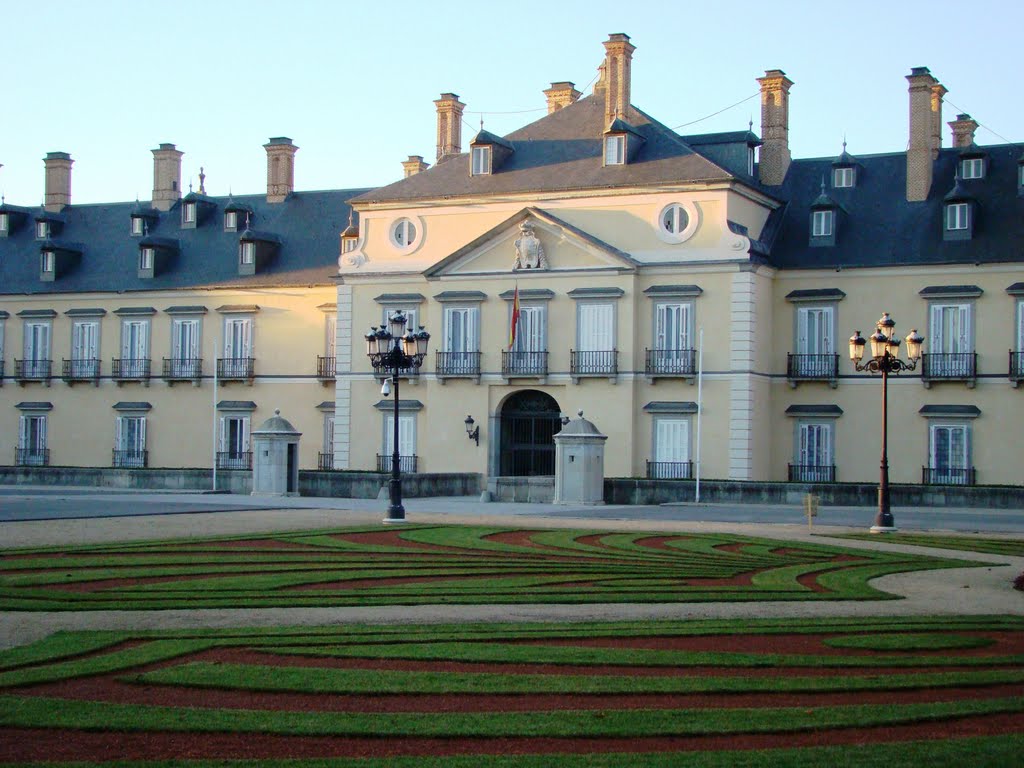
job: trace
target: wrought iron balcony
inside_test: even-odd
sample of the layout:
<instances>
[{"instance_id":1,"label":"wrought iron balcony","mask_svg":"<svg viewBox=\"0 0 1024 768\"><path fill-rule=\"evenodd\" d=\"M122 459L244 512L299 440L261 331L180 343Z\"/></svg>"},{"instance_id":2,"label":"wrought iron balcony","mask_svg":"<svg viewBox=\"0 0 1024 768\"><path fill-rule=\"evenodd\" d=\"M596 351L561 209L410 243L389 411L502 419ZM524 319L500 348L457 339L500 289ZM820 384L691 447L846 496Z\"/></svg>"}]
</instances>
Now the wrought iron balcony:
<instances>
[{"instance_id":1,"label":"wrought iron balcony","mask_svg":"<svg viewBox=\"0 0 1024 768\"><path fill-rule=\"evenodd\" d=\"M336 357L317 356L317 378L322 382L335 380L336 376L336 365L337 361Z\"/></svg>"},{"instance_id":2,"label":"wrought iron balcony","mask_svg":"<svg viewBox=\"0 0 1024 768\"><path fill-rule=\"evenodd\" d=\"M1009 351L1009 378L1016 384L1024 380L1024 352L1018 351ZM0 363L0 373L2 373L2 363Z\"/></svg>"},{"instance_id":3,"label":"wrought iron balcony","mask_svg":"<svg viewBox=\"0 0 1024 768\"><path fill-rule=\"evenodd\" d=\"M31 448L16 448L16 455L15 464L18 466L48 466L50 462L50 453L49 449L41 448Z\"/></svg>"},{"instance_id":4,"label":"wrought iron balcony","mask_svg":"<svg viewBox=\"0 0 1024 768\"><path fill-rule=\"evenodd\" d=\"M62 362L62 379L67 383L82 381L90 381L96 384L100 378L101 362L97 359L76 359L68 360L64 359Z\"/></svg>"},{"instance_id":5,"label":"wrought iron balcony","mask_svg":"<svg viewBox=\"0 0 1024 768\"><path fill-rule=\"evenodd\" d=\"M219 358L217 361L217 376L222 381L247 381L251 383L254 378L254 358L250 357L240 357L236 358Z\"/></svg>"},{"instance_id":6,"label":"wrought iron balcony","mask_svg":"<svg viewBox=\"0 0 1024 768\"><path fill-rule=\"evenodd\" d=\"M646 461L647 479L693 479L693 461L687 461L679 462L675 461Z\"/></svg>"},{"instance_id":7,"label":"wrought iron balcony","mask_svg":"<svg viewBox=\"0 0 1024 768\"><path fill-rule=\"evenodd\" d=\"M959 352L955 353L922 353L922 379L926 384L935 381L965 381L971 386L975 384L977 354L973 352Z\"/></svg>"},{"instance_id":8,"label":"wrought iron balcony","mask_svg":"<svg viewBox=\"0 0 1024 768\"><path fill-rule=\"evenodd\" d=\"M117 381L139 381L148 382L150 375L151 360L147 358L129 358L125 359L112 359L112 378Z\"/></svg>"},{"instance_id":9,"label":"wrought iron balcony","mask_svg":"<svg viewBox=\"0 0 1024 768\"><path fill-rule=\"evenodd\" d=\"M922 483L926 485L955 485L966 486L975 485L976 479L976 471L974 467L964 468L950 468L922 467Z\"/></svg>"},{"instance_id":10,"label":"wrought iron balcony","mask_svg":"<svg viewBox=\"0 0 1024 768\"><path fill-rule=\"evenodd\" d=\"M119 450L115 449L112 453L112 466L116 468L145 468L148 464L148 451L144 450Z\"/></svg>"},{"instance_id":11,"label":"wrought iron balcony","mask_svg":"<svg viewBox=\"0 0 1024 768\"><path fill-rule=\"evenodd\" d=\"M197 380L201 378L202 374L202 359L196 358L163 358L163 378L168 381L183 380Z\"/></svg>"},{"instance_id":12,"label":"wrought iron balcony","mask_svg":"<svg viewBox=\"0 0 1024 768\"><path fill-rule=\"evenodd\" d=\"M481 352L450 352L436 351L435 372L439 378L479 378L480 374L481 358Z\"/></svg>"},{"instance_id":13,"label":"wrought iron balcony","mask_svg":"<svg viewBox=\"0 0 1024 768\"><path fill-rule=\"evenodd\" d=\"M618 350L598 351L581 351L571 350L570 358L570 372L573 377L600 376L614 376L618 374L617 363Z\"/></svg>"},{"instance_id":14,"label":"wrought iron balcony","mask_svg":"<svg viewBox=\"0 0 1024 768\"><path fill-rule=\"evenodd\" d=\"M835 483L836 469L835 465L788 464L788 478L789 482L815 483Z\"/></svg>"},{"instance_id":15,"label":"wrought iron balcony","mask_svg":"<svg viewBox=\"0 0 1024 768\"><path fill-rule=\"evenodd\" d=\"M696 373L696 349L645 349L645 374L649 377L694 377Z\"/></svg>"},{"instance_id":16,"label":"wrought iron balcony","mask_svg":"<svg viewBox=\"0 0 1024 768\"><path fill-rule=\"evenodd\" d=\"M217 469L230 470L252 470L252 451L243 452L239 451L216 452Z\"/></svg>"},{"instance_id":17,"label":"wrought iron balcony","mask_svg":"<svg viewBox=\"0 0 1024 768\"><path fill-rule=\"evenodd\" d=\"M792 383L800 381L825 381L835 384L838 379L838 368L839 354L787 354L787 379Z\"/></svg>"},{"instance_id":18,"label":"wrought iron balcony","mask_svg":"<svg viewBox=\"0 0 1024 768\"><path fill-rule=\"evenodd\" d=\"M543 377L548 375L548 351L531 351L503 350L502 355L502 374L504 378L517 377Z\"/></svg>"},{"instance_id":19,"label":"wrought iron balcony","mask_svg":"<svg viewBox=\"0 0 1024 768\"><path fill-rule=\"evenodd\" d=\"M417 455L401 455L399 458L399 465L401 473L414 473L417 471L418 459ZM377 454L377 472L385 473L392 471L392 455L385 455Z\"/></svg>"},{"instance_id":20,"label":"wrought iron balcony","mask_svg":"<svg viewBox=\"0 0 1024 768\"><path fill-rule=\"evenodd\" d=\"M21 360L15 359L15 380L21 383L36 381L47 382L51 379L52 373L52 361L48 360Z\"/></svg>"},{"instance_id":21,"label":"wrought iron balcony","mask_svg":"<svg viewBox=\"0 0 1024 768\"><path fill-rule=\"evenodd\" d=\"M318 471L333 471L334 468L333 453L326 453L320 452L318 455L318 463L317 467Z\"/></svg>"}]
</instances>

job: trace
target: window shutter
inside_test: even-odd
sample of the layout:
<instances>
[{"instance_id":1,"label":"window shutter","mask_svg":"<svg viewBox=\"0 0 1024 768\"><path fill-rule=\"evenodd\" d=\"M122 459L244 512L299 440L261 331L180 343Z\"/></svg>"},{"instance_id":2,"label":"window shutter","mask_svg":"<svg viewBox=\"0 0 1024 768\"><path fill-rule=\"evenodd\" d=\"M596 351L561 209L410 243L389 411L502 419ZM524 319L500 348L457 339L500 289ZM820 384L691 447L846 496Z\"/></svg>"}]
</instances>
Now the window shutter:
<instances>
[{"instance_id":1,"label":"window shutter","mask_svg":"<svg viewBox=\"0 0 1024 768\"><path fill-rule=\"evenodd\" d=\"M146 424L147 420L146 417L140 417L138 420L137 450L142 451L146 449Z\"/></svg>"},{"instance_id":2,"label":"window shutter","mask_svg":"<svg viewBox=\"0 0 1024 768\"><path fill-rule=\"evenodd\" d=\"M327 357L331 358L335 357L336 353L337 315L328 315L326 323L326 332L327 336L326 343Z\"/></svg>"},{"instance_id":3,"label":"window shutter","mask_svg":"<svg viewBox=\"0 0 1024 768\"><path fill-rule=\"evenodd\" d=\"M1018 330L1017 351L1024 351L1024 302L1018 302ZM2 349L2 330L0 330L0 349ZM1024 166L1022 166L1022 172L1024 172Z\"/></svg>"},{"instance_id":4,"label":"window shutter","mask_svg":"<svg viewBox=\"0 0 1024 768\"><path fill-rule=\"evenodd\" d=\"M400 415L399 420L399 453L403 456L411 456L415 454L414 439L414 431L415 417L411 415Z\"/></svg>"},{"instance_id":5,"label":"window shutter","mask_svg":"<svg viewBox=\"0 0 1024 768\"><path fill-rule=\"evenodd\" d=\"M247 453L250 449L250 419L244 416L241 420L241 428L242 432L241 437L241 453Z\"/></svg>"},{"instance_id":6,"label":"window shutter","mask_svg":"<svg viewBox=\"0 0 1024 768\"><path fill-rule=\"evenodd\" d=\"M614 306L610 304L580 304L579 309L579 350L584 351L611 351L614 347L612 336L613 332L613 314Z\"/></svg>"},{"instance_id":7,"label":"window shutter","mask_svg":"<svg viewBox=\"0 0 1024 768\"><path fill-rule=\"evenodd\" d=\"M680 419L661 419L657 421L656 448L656 461L663 462L684 462L689 460L689 421Z\"/></svg>"},{"instance_id":8,"label":"window shutter","mask_svg":"<svg viewBox=\"0 0 1024 768\"><path fill-rule=\"evenodd\" d=\"M115 450L124 450L124 417L116 417L115 440Z\"/></svg>"},{"instance_id":9,"label":"window shutter","mask_svg":"<svg viewBox=\"0 0 1024 768\"><path fill-rule=\"evenodd\" d=\"M18 447L21 449L27 448L29 444L29 428L28 417L24 416L20 416L19 443Z\"/></svg>"},{"instance_id":10,"label":"window shutter","mask_svg":"<svg viewBox=\"0 0 1024 768\"><path fill-rule=\"evenodd\" d=\"M943 307L938 305L931 306L931 326L932 346L935 353L942 353L946 351L945 347L946 343L943 325L944 316Z\"/></svg>"},{"instance_id":11,"label":"window shutter","mask_svg":"<svg viewBox=\"0 0 1024 768\"><path fill-rule=\"evenodd\" d=\"M325 414L323 428L323 453L329 454L333 453L334 419L334 414Z\"/></svg>"},{"instance_id":12,"label":"window shutter","mask_svg":"<svg viewBox=\"0 0 1024 768\"><path fill-rule=\"evenodd\" d=\"M47 419L45 415L38 417L38 449L45 450L47 443Z\"/></svg>"}]
</instances>

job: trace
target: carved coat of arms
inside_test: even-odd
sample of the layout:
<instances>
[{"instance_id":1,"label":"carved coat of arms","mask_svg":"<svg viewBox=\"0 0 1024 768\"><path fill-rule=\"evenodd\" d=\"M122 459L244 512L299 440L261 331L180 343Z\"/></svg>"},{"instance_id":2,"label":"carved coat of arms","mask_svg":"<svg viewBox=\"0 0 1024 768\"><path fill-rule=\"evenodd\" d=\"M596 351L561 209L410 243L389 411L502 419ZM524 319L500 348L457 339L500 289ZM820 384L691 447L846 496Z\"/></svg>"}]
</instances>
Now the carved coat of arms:
<instances>
[{"instance_id":1,"label":"carved coat of arms","mask_svg":"<svg viewBox=\"0 0 1024 768\"><path fill-rule=\"evenodd\" d=\"M545 270L549 268L546 256L542 245L534 232L533 223L528 220L520 224L520 237L515 240L516 255L512 270L519 270L534 269Z\"/></svg>"}]
</instances>

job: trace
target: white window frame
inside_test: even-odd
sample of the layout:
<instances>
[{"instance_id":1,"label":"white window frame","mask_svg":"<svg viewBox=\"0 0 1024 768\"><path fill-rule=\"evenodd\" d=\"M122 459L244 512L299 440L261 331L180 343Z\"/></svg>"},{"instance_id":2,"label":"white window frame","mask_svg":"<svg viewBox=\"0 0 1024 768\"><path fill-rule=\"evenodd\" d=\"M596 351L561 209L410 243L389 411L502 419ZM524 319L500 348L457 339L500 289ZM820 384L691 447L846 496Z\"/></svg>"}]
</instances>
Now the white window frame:
<instances>
[{"instance_id":1,"label":"white window frame","mask_svg":"<svg viewBox=\"0 0 1024 768\"><path fill-rule=\"evenodd\" d=\"M9 230L9 215L4 212L0 212L0 233L8 234Z\"/></svg>"},{"instance_id":2,"label":"white window frame","mask_svg":"<svg viewBox=\"0 0 1024 768\"><path fill-rule=\"evenodd\" d=\"M1017 327L1016 340L1016 350L1019 352L1024 352L1024 299L1019 299L1016 304L1017 313L1016 322ZM0 359L2 359L2 323L0 323Z\"/></svg>"},{"instance_id":3,"label":"white window frame","mask_svg":"<svg viewBox=\"0 0 1024 768\"><path fill-rule=\"evenodd\" d=\"M812 231L811 233L813 237L828 237L832 236L834 229L834 212L831 208L830 209L816 210L812 212Z\"/></svg>"},{"instance_id":4,"label":"white window frame","mask_svg":"<svg viewBox=\"0 0 1024 768\"><path fill-rule=\"evenodd\" d=\"M833 304L798 306L796 314L796 354L833 354L835 349L835 321L836 309Z\"/></svg>"},{"instance_id":5,"label":"white window frame","mask_svg":"<svg viewBox=\"0 0 1024 768\"><path fill-rule=\"evenodd\" d=\"M140 270L151 271L154 269L155 257L155 249L147 246L140 249L140 262L139 264Z\"/></svg>"},{"instance_id":6,"label":"white window frame","mask_svg":"<svg viewBox=\"0 0 1024 768\"><path fill-rule=\"evenodd\" d=\"M230 211L226 211L224 215L224 231L237 231L238 213L237 211L232 210Z\"/></svg>"},{"instance_id":7,"label":"white window frame","mask_svg":"<svg viewBox=\"0 0 1024 768\"><path fill-rule=\"evenodd\" d=\"M794 455L794 464L801 466L830 467L834 465L835 426L832 420L801 420L795 426ZM824 478L813 481L824 482Z\"/></svg>"},{"instance_id":8,"label":"white window frame","mask_svg":"<svg viewBox=\"0 0 1024 768\"><path fill-rule=\"evenodd\" d=\"M138 462L130 461L126 462L122 461L121 466L145 466L142 457L146 451L147 437L147 417L143 415L120 415L116 417L115 432L115 450L122 452L137 454Z\"/></svg>"},{"instance_id":9,"label":"white window frame","mask_svg":"<svg viewBox=\"0 0 1024 768\"><path fill-rule=\"evenodd\" d=\"M411 330L415 332L418 331L419 310L418 306L384 306L383 311L382 323L387 329L391 316L399 312L405 315L407 322L405 328L406 334Z\"/></svg>"},{"instance_id":10,"label":"white window frame","mask_svg":"<svg viewBox=\"0 0 1024 768\"><path fill-rule=\"evenodd\" d=\"M512 351L521 353L532 352L547 352L547 334L546 330L547 318L547 308L546 303L520 305L520 311L515 340ZM509 301L510 323L511 319L511 303Z\"/></svg>"},{"instance_id":11,"label":"white window frame","mask_svg":"<svg viewBox=\"0 0 1024 768\"><path fill-rule=\"evenodd\" d=\"M52 321L28 320L23 325L23 354L25 370L25 374L30 377L38 377L48 374L48 364L51 360Z\"/></svg>"},{"instance_id":12,"label":"white window frame","mask_svg":"<svg viewBox=\"0 0 1024 768\"><path fill-rule=\"evenodd\" d=\"M985 170L983 158L965 158L961 160L961 178L967 180L984 178Z\"/></svg>"},{"instance_id":13,"label":"white window frame","mask_svg":"<svg viewBox=\"0 0 1024 768\"><path fill-rule=\"evenodd\" d=\"M604 166L625 165L625 149L626 139L625 135L619 134L605 136L604 141Z\"/></svg>"},{"instance_id":14,"label":"white window frame","mask_svg":"<svg viewBox=\"0 0 1024 768\"><path fill-rule=\"evenodd\" d=\"M929 307L930 353L968 353L974 351L972 332L974 306L972 302L950 302L946 303L932 302Z\"/></svg>"},{"instance_id":15,"label":"white window frame","mask_svg":"<svg viewBox=\"0 0 1024 768\"><path fill-rule=\"evenodd\" d=\"M48 424L47 413L25 413L19 417L19 429L18 446L19 450L28 452L25 458L24 465L40 465L44 463L43 458L47 449L47 432Z\"/></svg>"},{"instance_id":16,"label":"white window frame","mask_svg":"<svg viewBox=\"0 0 1024 768\"><path fill-rule=\"evenodd\" d=\"M325 356L332 359L336 357L337 343L337 314L333 313L329 313L325 315L325 322L324 331L325 335L324 342Z\"/></svg>"},{"instance_id":17,"label":"white window frame","mask_svg":"<svg viewBox=\"0 0 1024 768\"><path fill-rule=\"evenodd\" d=\"M961 231L968 230L970 226L970 207L969 203L964 202L948 203L945 210L945 223L947 231Z\"/></svg>"},{"instance_id":18,"label":"white window frame","mask_svg":"<svg viewBox=\"0 0 1024 768\"><path fill-rule=\"evenodd\" d=\"M252 265L255 263L256 247L256 243L253 241L245 241L240 243L240 264L245 265Z\"/></svg>"},{"instance_id":19,"label":"white window frame","mask_svg":"<svg viewBox=\"0 0 1024 768\"><path fill-rule=\"evenodd\" d=\"M72 323L71 344L71 353L72 374L77 377L90 376L96 372L87 364L99 360L100 324L97 320L77 320Z\"/></svg>"},{"instance_id":20,"label":"white window frame","mask_svg":"<svg viewBox=\"0 0 1024 768\"><path fill-rule=\"evenodd\" d=\"M197 211L195 202L184 202L182 209L182 224L195 224Z\"/></svg>"},{"instance_id":21,"label":"white window frame","mask_svg":"<svg viewBox=\"0 0 1024 768\"><path fill-rule=\"evenodd\" d=\"M747 155L747 171L748 175L753 176L755 171L755 164L756 158L755 151L754 147L748 146Z\"/></svg>"},{"instance_id":22,"label":"white window frame","mask_svg":"<svg viewBox=\"0 0 1024 768\"><path fill-rule=\"evenodd\" d=\"M176 317L171 320L171 340L170 359L174 374L179 376L189 362L199 359L199 351L201 347L201 322L199 318L193 317ZM194 329L186 333L185 328Z\"/></svg>"},{"instance_id":23,"label":"white window frame","mask_svg":"<svg viewBox=\"0 0 1024 768\"><path fill-rule=\"evenodd\" d=\"M474 353L480 351L479 340L480 308L476 305L445 305L444 310L444 330L443 351L447 353Z\"/></svg>"},{"instance_id":24,"label":"white window frame","mask_svg":"<svg viewBox=\"0 0 1024 768\"><path fill-rule=\"evenodd\" d=\"M654 209L655 215L652 222L657 236L662 242L673 244L680 244L691 238L698 229L700 212L692 202L678 200L661 207ZM667 221L671 223L672 228L678 231L670 231Z\"/></svg>"},{"instance_id":25,"label":"white window frame","mask_svg":"<svg viewBox=\"0 0 1024 768\"><path fill-rule=\"evenodd\" d=\"M492 168L492 148L488 145L471 147L471 175L490 175Z\"/></svg>"},{"instance_id":26,"label":"white window frame","mask_svg":"<svg viewBox=\"0 0 1024 768\"><path fill-rule=\"evenodd\" d=\"M411 457L416 455L416 438L417 426L415 413L408 413L399 412L399 457ZM382 455L389 457L393 454L394 426L394 414L389 412L383 414L383 428Z\"/></svg>"},{"instance_id":27,"label":"white window frame","mask_svg":"<svg viewBox=\"0 0 1024 768\"><path fill-rule=\"evenodd\" d=\"M55 253L51 250L45 250L41 252L41 264L40 268L42 273L51 274L55 273Z\"/></svg>"},{"instance_id":28,"label":"white window frame","mask_svg":"<svg viewBox=\"0 0 1024 768\"><path fill-rule=\"evenodd\" d=\"M686 230L689 225L689 214L683 205L676 203L671 203L663 209L659 218L662 230L671 237L678 238Z\"/></svg>"},{"instance_id":29,"label":"white window frame","mask_svg":"<svg viewBox=\"0 0 1024 768\"><path fill-rule=\"evenodd\" d=\"M322 453L333 455L334 449L335 412L331 411L326 411L323 415L322 448Z\"/></svg>"},{"instance_id":30,"label":"white window frame","mask_svg":"<svg viewBox=\"0 0 1024 768\"><path fill-rule=\"evenodd\" d=\"M854 177L854 169L850 167L833 168L833 188L851 188L855 186Z\"/></svg>"},{"instance_id":31,"label":"white window frame","mask_svg":"<svg viewBox=\"0 0 1024 768\"><path fill-rule=\"evenodd\" d=\"M691 300L658 301L654 307L654 346L662 359L676 359L685 351L694 349L693 338L695 303ZM671 315L677 316L674 320Z\"/></svg>"},{"instance_id":32,"label":"white window frame","mask_svg":"<svg viewBox=\"0 0 1024 768\"><path fill-rule=\"evenodd\" d=\"M223 358L228 359L246 359L254 357L254 318L250 316L237 316L235 317L225 317L223 327Z\"/></svg>"},{"instance_id":33,"label":"white window frame","mask_svg":"<svg viewBox=\"0 0 1024 768\"><path fill-rule=\"evenodd\" d=\"M613 352L616 348L616 312L617 304L613 301L578 301L576 316L576 350L583 352Z\"/></svg>"},{"instance_id":34,"label":"white window frame","mask_svg":"<svg viewBox=\"0 0 1024 768\"><path fill-rule=\"evenodd\" d=\"M358 244L358 239L353 237L343 237L342 240L342 254L348 253L354 251Z\"/></svg>"},{"instance_id":35,"label":"white window frame","mask_svg":"<svg viewBox=\"0 0 1024 768\"><path fill-rule=\"evenodd\" d=\"M229 454L230 458L240 458L251 450L250 433L250 426L251 420L249 414L235 412L220 414L220 432L219 449L221 453Z\"/></svg>"},{"instance_id":36,"label":"white window frame","mask_svg":"<svg viewBox=\"0 0 1024 768\"><path fill-rule=\"evenodd\" d=\"M389 229L389 234L392 245L400 250L410 250L417 246L422 239L422 222L414 220L408 217L401 217L394 221Z\"/></svg>"},{"instance_id":37,"label":"white window frame","mask_svg":"<svg viewBox=\"0 0 1024 768\"><path fill-rule=\"evenodd\" d=\"M971 466L971 429L969 424L963 422L945 421L936 421L929 424L929 443L928 464L934 480L937 473L941 477L942 470L968 470ZM945 446L940 446L939 434L945 432L949 434ZM955 445L953 437L954 433L958 433L962 436L959 448Z\"/></svg>"},{"instance_id":38,"label":"white window frame","mask_svg":"<svg viewBox=\"0 0 1024 768\"><path fill-rule=\"evenodd\" d=\"M140 216L132 216L130 219L130 234L133 236L140 236L144 234L144 219Z\"/></svg>"},{"instance_id":39,"label":"white window frame","mask_svg":"<svg viewBox=\"0 0 1024 768\"><path fill-rule=\"evenodd\" d=\"M652 426L652 446L651 451L652 461L656 463L673 462L679 462L683 463L692 461L692 419L688 416L666 416L655 417ZM655 470L655 477L677 477L671 473Z\"/></svg>"},{"instance_id":40,"label":"white window frame","mask_svg":"<svg viewBox=\"0 0 1024 768\"><path fill-rule=\"evenodd\" d=\"M36 221L36 240L45 240L49 238L50 234L50 222L43 220L45 221Z\"/></svg>"},{"instance_id":41,"label":"white window frame","mask_svg":"<svg viewBox=\"0 0 1024 768\"><path fill-rule=\"evenodd\" d=\"M149 359L150 320L139 318L124 318L121 325L121 360L135 362Z\"/></svg>"}]
</instances>

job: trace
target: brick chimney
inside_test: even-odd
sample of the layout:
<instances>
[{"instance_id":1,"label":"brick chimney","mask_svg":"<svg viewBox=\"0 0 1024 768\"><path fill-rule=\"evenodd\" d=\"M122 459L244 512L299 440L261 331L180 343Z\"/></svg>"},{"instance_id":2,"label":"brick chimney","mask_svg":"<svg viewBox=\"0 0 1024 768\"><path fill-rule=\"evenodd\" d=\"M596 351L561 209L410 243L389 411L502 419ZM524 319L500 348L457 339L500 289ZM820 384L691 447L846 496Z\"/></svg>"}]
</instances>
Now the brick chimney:
<instances>
[{"instance_id":1,"label":"brick chimney","mask_svg":"<svg viewBox=\"0 0 1024 768\"><path fill-rule=\"evenodd\" d=\"M580 98L581 93L575 89L574 83L566 81L561 81L552 83L550 88L543 92L547 100L548 115L574 103Z\"/></svg>"},{"instance_id":2,"label":"brick chimney","mask_svg":"<svg viewBox=\"0 0 1024 768\"><path fill-rule=\"evenodd\" d=\"M957 114L957 120L947 123L952 130L952 146L955 148L969 147L975 142L975 132L979 125L969 114Z\"/></svg>"},{"instance_id":3,"label":"brick chimney","mask_svg":"<svg viewBox=\"0 0 1024 768\"><path fill-rule=\"evenodd\" d=\"M404 171L404 179L426 170L429 166L424 161L422 156L415 155L409 156L408 160L402 162L402 166Z\"/></svg>"},{"instance_id":4,"label":"brick chimney","mask_svg":"<svg viewBox=\"0 0 1024 768\"><path fill-rule=\"evenodd\" d=\"M44 159L45 175L45 184L44 209L51 212L58 212L71 203L71 168L73 161L68 153L62 152L49 152Z\"/></svg>"},{"instance_id":5,"label":"brick chimney","mask_svg":"<svg viewBox=\"0 0 1024 768\"><path fill-rule=\"evenodd\" d=\"M184 153L176 149L175 145L171 143L161 143L157 149L152 150L154 158L152 205L156 210L168 211L181 198L181 159Z\"/></svg>"},{"instance_id":6,"label":"brick chimney","mask_svg":"<svg viewBox=\"0 0 1024 768\"><path fill-rule=\"evenodd\" d=\"M279 203L284 201L288 195L294 191L294 156L299 148L287 137L272 137L267 144L263 145L267 153L267 203Z\"/></svg>"},{"instance_id":7,"label":"brick chimney","mask_svg":"<svg viewBox=\"0 0 1024 768\"><path fill-rule=\"evenodd\" d=\"M916 67L906 78L909 84L909 141L907 155L907 182L906 193L908 201L921 201L927 199L931 187L933 175L933 163L941 146L942 101L947 90L933 77L927 67Z\"/></svg>"},{"instance_id":8,"label":"brick chimney","mask_svg":"<svg viewBox=\"0 0 1024 768\"><path fill-rule=\"evenodd\" d=\"M437 162L441 162L444 158L460 154L461 150L461 127L463 111L466 105L459 101L458 95L453 93L442 93L439 99L434 101L437 111Z\"/></svg>"},{"instance_id":9,"label":"brick chimney","mask_svg":"<svg viewBox=\"0 0 1024 768\"><path fill-rule=\"evenodd\" d=\"M761 183L770 186L779 185L783 183L791 161L791 154L788 142L789 126L789 92L793 83L781 69L767 70L764 76L757 79L761 89L761 133L762 143L759 162L759 176Z\"/></svg>"},{"instance_id":10,"label":"brick chimney","mask_svg":"<svg viewBox=\"0 0 1024 768\"><path fill-rule=\"evenodd\" d=\"M629 41L629 36L621 33L610 34L608 41L603 43L606 53L602 73L602 89L605 100L605 126L610 125L617 117L628 121L627 114L631 104L631 60L635 47Z\"/></svg>"}]
</instances>

